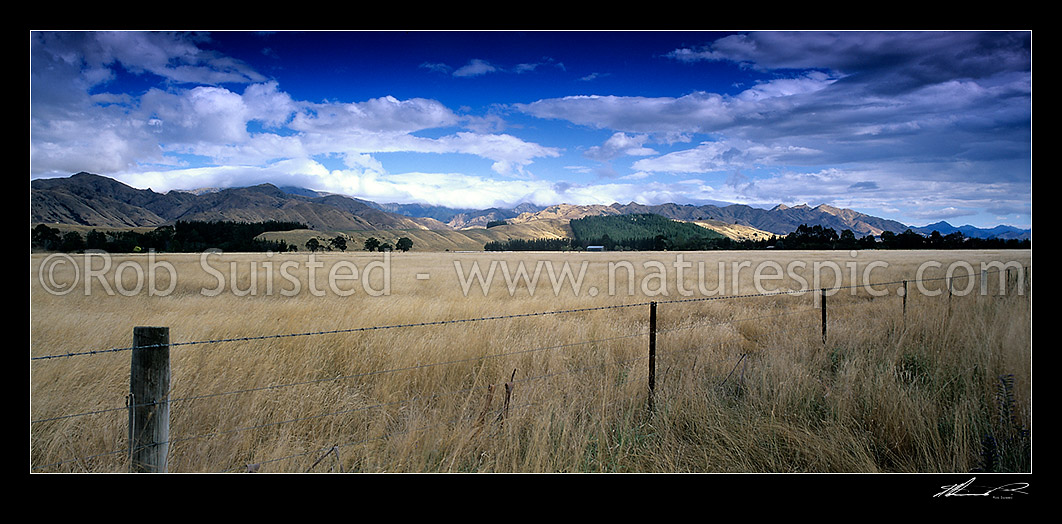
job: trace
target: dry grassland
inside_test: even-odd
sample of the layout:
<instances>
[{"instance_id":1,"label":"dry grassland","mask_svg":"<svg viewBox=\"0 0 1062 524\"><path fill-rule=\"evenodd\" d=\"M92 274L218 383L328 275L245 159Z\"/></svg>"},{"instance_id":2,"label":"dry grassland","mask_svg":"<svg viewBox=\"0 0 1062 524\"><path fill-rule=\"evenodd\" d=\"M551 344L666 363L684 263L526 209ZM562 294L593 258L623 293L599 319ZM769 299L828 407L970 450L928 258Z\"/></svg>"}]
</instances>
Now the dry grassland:
<instances>
[{"instance_id":1,"label":"dry grassland","mask_svg":"<svg viewBox=\"0 0 1062 524\"><path fill-rule=\"evenodd\" d=\"M680 290L675 253L394 253L384 267L382 255L369 253L233 254L197 255L114 255L106 272L101 259L58 258L36 253L30 260L30 464L33 472L123 472L128 469L126 396L129 390L130 351L85 352L131 346L133 326L169 326L172 349L170 472L281 472L965 472L987 467L1028 472L1031 419L1031 286L1026 274L1001 294L997 272L990 273L988 294L928 296L910 282L905 316L898 290L927 260L941 263L923 271L924 291L941 291L945 270L960 261L979 271L982 261L1031 263L1030 251L808 252L683 252L684 274ZM860 284L832 292L827 299L828 339L823 344L817 292L760 296L760 292L800 286L799 275L813 288L835 286L832 270L815 287L811 275L817 262L840 266L842 285ZM647 410L649 301L659 301L654 410ZM521 261L530 274L543 262L533 294L525 283L508 289L501 263L513 274ZM579 292L568 281L555 292L547 267L559 273L566 261L576 277L586 263ZM489 291L462 279L476 263L486 276L492 261L496 269ZM527 316L367 330L361 328L510 315ZM624 270L609 271L623 261L636 271L632 293ZM760 266L768 276L757 290L753 270ZM64 295L47 291L67 283L74 287ZM863 289L866 268L870 281L890 283ZM541 315L525 314L630 305ZM770 279L781 267L784 279Z\"/></svg>"}]
</instances>

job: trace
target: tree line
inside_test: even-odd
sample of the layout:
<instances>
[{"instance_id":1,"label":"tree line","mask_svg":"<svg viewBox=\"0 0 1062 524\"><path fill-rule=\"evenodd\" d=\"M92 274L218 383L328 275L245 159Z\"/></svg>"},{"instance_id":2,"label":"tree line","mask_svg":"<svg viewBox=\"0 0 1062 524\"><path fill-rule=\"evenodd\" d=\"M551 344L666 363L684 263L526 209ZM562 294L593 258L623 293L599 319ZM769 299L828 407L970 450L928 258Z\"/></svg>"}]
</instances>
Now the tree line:
<instances>
[{"instance_id":1,"label":"tree line","mask_svg":"<svg viewBox=\"0 0 1062 524\"><path fill-rule=\"evenodd\" d=\"M572 240L569 238L551 238L521 239L515 238L502 241L491 241L486 243L484 247L484 251L567 251L572 250Z\"/></svg>"},{"instance_id":2,"label":"tree line","mask_svg":"<svg viewBox=\"0 0 1062 524\"><path fill-rule=\"evenodd\" d=\"M394 245L376 238L374 237L370 237L365 240L363 246L366 251L381 251L379 252L398 250L405 252L412 248L413 244L412 240L407 237L402 237L396 240Z\"/></svg>"},{"instance_id":3,"label":"tree line","mask_svg":"<svg viewBox=\"0 0 1062 524\"><path fill-rule=\"evenodd\" d=\"M1029 249L1032 242L1028 239L1012 239L968 237L958 231L944 235L935 230L926 236L909 229L899 233L884 231L877 239L872 235L866 235L858 239L851 230L844 230L839 233L834 229L821 226L800 225L794 232L782 238L776 236L771 243L775 248L788 249L893 249L908 250L931 249Z\"/></svg>"},{"instance_id":4,"label":"tree line","mask_svg":"<svg viewBox=\"0 0 1062 524\"><path fill-rule=\"evenodd\" d=\"M255 237L265 232L308 228L302 223L271 220L251 223L224 221L178 221L173 225L161 226L146 232L130 231L101 231L94 229L83 235L75 231L62 232L58 229L40 223L31 230L31 247L47 251L79 252L89 250L112 252L199 252L211 249L234 252L279 252L296 251L296 246L283 240L262 240Z\"/></svg>"},{"instance_id":5,"label":"tree line","mask_svg":"<svg viewBox=\"0 0 1062 524\"><path fill-rule=\"evenodd\" d=\"M100 251L116 253L159 252L201 252L210 249L217 249L228 252L285 252L298 251L300 247L283 240L265 240L256 238L263 233L310 228L304 224L296 222L271 220L260 222L208 221L178 221L173 225L161 226L149 231L101 231L94 229L83 235L76 231L63 232L59 229L41 223L31 229L31 249L66 252ZM308 240L304 247L311 252L322 251L344 251L348 250L347 237L341 234L332 238L322 239L315 237ZM365 241L363 248L368 251L409 251L413 246L412 240L407 237L398 238L393 244L371 237Z\"/></svg>"}]
</instances>

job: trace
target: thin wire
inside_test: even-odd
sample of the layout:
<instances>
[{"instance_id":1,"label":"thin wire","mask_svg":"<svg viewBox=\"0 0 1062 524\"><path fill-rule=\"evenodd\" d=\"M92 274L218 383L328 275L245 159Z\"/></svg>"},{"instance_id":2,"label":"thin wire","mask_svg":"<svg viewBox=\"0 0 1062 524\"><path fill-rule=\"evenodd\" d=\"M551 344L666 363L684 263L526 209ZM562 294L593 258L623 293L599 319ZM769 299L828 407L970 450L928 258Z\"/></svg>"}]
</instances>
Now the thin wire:
<instances>
[{"instance_id":1,"label":"thin wire","mask_svg":"<svg viewBox=\"0 0 1062 524\"><path fill-rule=\"evenodd\" d=\"M169 400L170 403L236 394L332 381L444 365L517 354L614 340L639 336L647 333L643 332L634 334L524 350L487 356L385 370L381 370L360 374L332 377L315 380L269 386ZM540 313L534 313L410 324L382 326L323 332L264 336L177 343L170 345L184 345L245 340L342 332L430 325L530 316L642 306L649 304L648 302L641 303L563 310ZM696 323L685 326L656 330L658 335L682 330L756 320L761 320L818 311L818 309L802 309L771 315L724 320L707 323ZM663 301L657 301L658 304L679 303L714 300L803 294L814 290L795 290L742 295L732 295ZM119 407L88 412L58 416L31 421L31 424L89 415L94 415L117 411L125 411L129 407ZM881 282L871 285L878 286L900 284L909 281ZM112 350L95 351L80 354L92 354L108 351L117 351L123 348L117 348ZM944 280L948 277L935 278L914 281ZM59 358L55 356L37 358ZM835 289L847 289L850 287L841 287Z\"/></svg>"},{"instance_id":2,"label":"thin wire","mask_svg":"<svg viewBox=\"0 0 1062 524\"><path fill-rule=\"evenodd\" d=\"M250 341L307 336L350 333L402 328L430 326L496 320L563 314L643 306L650 302L635 303L539 312L445 320L375 326L306 332L228 338L181 342L117 348L32 357L30 361L70 357L146 348L183 346L230 342Z\"/></svg>"},{"instance_id":3,"label":"thin wire","mask_svg":"<svg viewBox=\"0 0 1062 524\"><path fill-rule=\"evenodd\" d=\"M403 371L409 371L427 368L482 360L557 349L643 336L648 334L648 330L625 335L533 348L455 360L382 370L377 370L363 373L281 384L187 397L166 400L161 403L171 404L184 401L195 400L245 393L321 383L347 379L359 378ZM88 415L94 415L117 411L127 411L129 406L117 408L112 408L40 419L31 421L32 424ZM154 405L158 403L150 403L142 405Z\"/></svg>"},{"instance_id":4,"label":"thin wire","mask_svg":"<svg viewBox=\"0 0 1062 524\"><path fill-rule=\"evenodd\" d=\"M789 295L800 295L817 291L812 289L802 289L734 295L651 301L623 304L528 313L524 313L411 323L293 333L225 338L151 345L113 348L31 357L30 361L34 361L126 351L139 348L170 347L230 342L248 341L358 332L463 323L564 314L644 306L654 302L658 304L666 304ZM863 284L857 286L881 286L901 284L905 282L922 282L960 278L971 278L975 275L971 274L948 277L938 277ZM823 288L837 290L854 288L858 285ZM993 269L992 272L999 272L1003 269Z\"/></svg>"}]
</instances>

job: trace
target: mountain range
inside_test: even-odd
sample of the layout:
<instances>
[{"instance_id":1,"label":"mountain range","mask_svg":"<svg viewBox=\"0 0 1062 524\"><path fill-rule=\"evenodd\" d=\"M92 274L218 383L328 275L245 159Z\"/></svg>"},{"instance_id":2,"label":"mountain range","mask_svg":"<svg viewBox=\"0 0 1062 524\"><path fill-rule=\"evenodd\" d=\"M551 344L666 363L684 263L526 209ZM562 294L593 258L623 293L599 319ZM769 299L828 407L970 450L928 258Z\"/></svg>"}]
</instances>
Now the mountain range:
<instances>
[{"instance_id":1,"label":"mountain range","mask_svg":"<svg viewBox=\"0 0 1062 524\"><path fill-rule=\"evenodd\" d=\"M417 204L377 203L347 196L291 187L279 187L269 184L227 189L212 188L189 191L172 190L161 194L150 189L136 189L108 177L82 172L69 177L31 180L30 222L111 228L154 227L182 221L230 220L248 222L270 220L300 222L320 232L413 230L430 231L467 231L503 221L513 226L547 223L555 225L549 229L554 235L572 219L595 215L652 213L676 220L694 222L737 239L789 234L801 225L820 226L840 231L850 228L857 236L878 235L885 231L900 233L908 229L926 235L935 230L944 236L957 231L968 237L982 238L1031 239L1031 230L1003 226L987 229L966 226L956 227L944 222L916 227L846 209L823 205L776 206L770 209L741 205L642 204L580 205L561 204L549 206L522 204L513 208L459 209ZM523 228L529 235L541 229Z\"/></svg>"}]
</instances>

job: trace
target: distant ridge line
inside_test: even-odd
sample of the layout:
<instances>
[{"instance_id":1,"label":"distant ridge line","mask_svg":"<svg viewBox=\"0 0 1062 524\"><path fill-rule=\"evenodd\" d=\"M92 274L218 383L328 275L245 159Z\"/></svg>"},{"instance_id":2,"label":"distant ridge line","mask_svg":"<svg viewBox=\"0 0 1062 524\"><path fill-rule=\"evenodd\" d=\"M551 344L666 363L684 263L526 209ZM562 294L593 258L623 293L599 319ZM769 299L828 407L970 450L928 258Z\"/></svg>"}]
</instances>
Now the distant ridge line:
<instances>
[{"instance_id":1,"label":"distant ridge line","mask_svg":"<svg viewBox=\"0 0 1062 524\"><path fill-rule=\"evenodd\" d=\"M742 204L704 205L670 203L650 205L636 203L601 205L558 204L546 206L525 203L513 208L462 209L422 204L378 203L354 197L290 186L280 187L270 184L230 188L206 188L158 193L150 189L139 190L106 176L80 172L68 178L31 179L31 223L65 224L98 227L154 227L182 220L218 220L251 221L277 220L301 222L324 231L417 229L426 230L459 230L484 227L504 221L508 223L526 223L546 219L563 222L590 215L649 213L676 220L707 223L711 221L783 236L804 225L852 231L859 236L871 235L878 236L887 231L898 234L908 230L927 236L935 231L945 235L957 232L972 238L1031 239L1031 230L1002 225L986 229L940 222L920 227L825 204L788 206L783 203L767 209Z\"/></svg>"}]
</instances>

